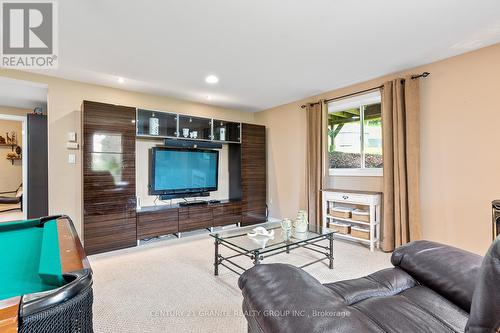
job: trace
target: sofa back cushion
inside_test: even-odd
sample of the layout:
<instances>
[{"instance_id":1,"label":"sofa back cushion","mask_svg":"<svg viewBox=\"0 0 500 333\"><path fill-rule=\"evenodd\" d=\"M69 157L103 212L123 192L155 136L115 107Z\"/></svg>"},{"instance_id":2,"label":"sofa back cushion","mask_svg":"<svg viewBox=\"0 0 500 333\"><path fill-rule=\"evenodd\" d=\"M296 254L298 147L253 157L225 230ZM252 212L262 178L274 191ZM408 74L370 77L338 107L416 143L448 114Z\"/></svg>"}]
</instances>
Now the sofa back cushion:
<instances>
[{"instance_id":1,"label":"sofa back cushion","mask_svg":"<svg viewBox=\"0 0 500 333\"><path fill-rule=\"evenodd\" d=\"M481 332L500 332L500 236L498 236L488 251L483 260L473 297L470 315L466 328L466 332L472 333Z\"/></svg>"},{"instance_id":2,"label":"sofa back cushion","mask_svg":"<svg viewBox=\"0 0 500 333\"><path fill-rule=\"evenodd\" d=\"M400 247L393 252L391 259L392 264L404 270L408 273L420 283L435 291L467 312L470 312L473 293L481 265L482 257L478 255L453 247L429 241L415 241Z\"/></svg>"}]
</instances>

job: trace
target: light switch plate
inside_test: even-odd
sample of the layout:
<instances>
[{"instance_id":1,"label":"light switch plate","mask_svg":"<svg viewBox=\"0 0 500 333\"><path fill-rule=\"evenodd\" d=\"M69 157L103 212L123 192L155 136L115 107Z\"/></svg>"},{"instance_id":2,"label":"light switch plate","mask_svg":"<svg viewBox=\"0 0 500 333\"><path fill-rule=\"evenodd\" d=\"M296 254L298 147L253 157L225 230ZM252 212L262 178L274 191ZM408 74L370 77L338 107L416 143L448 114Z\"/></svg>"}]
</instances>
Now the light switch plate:
<instances>
[{"instance_id":1,"label":"light switch plate","mask_svg":"<svg viewBox=\"0 0 500 333\"><path fill-rule=\"evenodd\" d=\"M68 141L71 142L76 142L76 132L68 132Z\"/></svg>"},{"instance_id":2,"label":"light switch plate","mask_svg":"<svg viewBox=\"0 0 500 333\"><path fill-rule=\"evenodd\" d=\"M68 163L71 164L76 164L76 155L74 154L69 154L68 157Z\"/></svg>"},{"instance_id":3,"label":"light switch plate","mask_svg":"<svg viewBox=\"0 0 500 333\"><path fill-rule=\"evenodd\" d=\"M75 142L67 142L67 149L77 149L79 148L79 144Z\"/></svg>"}]
</instances>

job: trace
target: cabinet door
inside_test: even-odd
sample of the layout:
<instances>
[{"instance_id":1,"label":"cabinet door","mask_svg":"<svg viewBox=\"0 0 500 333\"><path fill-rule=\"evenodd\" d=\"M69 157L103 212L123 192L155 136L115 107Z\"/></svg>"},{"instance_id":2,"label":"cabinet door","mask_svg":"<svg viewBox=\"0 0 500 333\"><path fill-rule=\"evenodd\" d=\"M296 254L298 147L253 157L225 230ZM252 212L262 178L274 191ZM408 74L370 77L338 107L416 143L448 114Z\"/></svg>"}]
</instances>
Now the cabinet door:
<instances>
[{"instance_id":1,"label":"cabinet door","mask_svg":"<svg viewBox=\"0 0 500 333\"><path fill-rule=\"evenodd\" d=\"M153 237L176 233L178 232L178 211L177 207L172 209L167 209L149 212L142 212L138 214L137 219L137 231L138 239Z\"/></svg>"},{"instance_id":2,"label":"cabinet door","mask_svg":"<svg viewBox=\"0 0 500 333\"><path fill-rule=\"evenodd\" d=\"M207 118L194 117L190 116L183 115L179 115L179 123L178 136L182 138L191 139L208 140L212 140L212 123L211 119Z\"/></svg>"},{"instance_id":3,"label":"cabinet door","mask_svg":"<svg viewBox=\"0 0 500 333\"><path fill-rule=\"evenodd\" d=\"M266 134L265 127L258 125L242 124L241 162L241 178L242 200L242 224L245 225L260 223L266 221L267 184L266 181Z\"/></svg>"},{"instance_id":4,"label":"cabinet door","mask_svg":"<svg viewBox=\"0 0 500 333\"><path fill-rule=\"evenodd\" d=\"M136 246L136 213L135 190L135 108L84 101L82 110L83 124L83 186L84 246L88 254L98 253L132 246Z\"/></svg>"},{"instance_id":5,"label":"cabinet door","mask_svg":"<svg viewBox=\"0 0 500 333\"><path fill-rule=\"evenodd\" d=\"M241 223L241 202L230 202L228 203L224 203L217 205L213 206L213 214L214 226L221 226L234 224Z\"/></svg>"},{"instance_id":6,"label":"cabinet door","mask_svg":"<svg viewBox=\"0 0 500 333\"><path fill-rule=\"evenodd\" d=\"M221 120L213 119L213 130L214 140L218 141L229 142L240 142L241 132L241 123L231 122Z\"/></svg>"},{"instance_id":7,"label":"cabinet door","mask_svg":"<svg viewBox=\"0 0 500 333\"><path fill-rule=\"evenodd\" d=\"M147 110L141 109L137 109L137 118L136 122L137 128L137 136L144 136L173 137L177 137L177 114L171 113Z\"/></svg>"},{"instance_id":8,"label":"cabinet door","mask_svg":"<svg viewBox=\"0 0 500 333\"><path fill-rule=\"evenodd\" d=\"M48 147L47 124L47 115L27 114L27 121L28 158L27 173L28 178L27 187L27 218L36 218L48 215Z\"/></svg>"},{"instance_id":9,"label":"cabinet door","mask_svg":"<svg viewBox=\"0 0 500 333\"><path fill-rule=\"evenodd\" d=\"M209 228L213 226L213 221L212 208L207 205L195 207L179 207L179 231L182 232L200 229Z\"/></svg>"}]
</instances>

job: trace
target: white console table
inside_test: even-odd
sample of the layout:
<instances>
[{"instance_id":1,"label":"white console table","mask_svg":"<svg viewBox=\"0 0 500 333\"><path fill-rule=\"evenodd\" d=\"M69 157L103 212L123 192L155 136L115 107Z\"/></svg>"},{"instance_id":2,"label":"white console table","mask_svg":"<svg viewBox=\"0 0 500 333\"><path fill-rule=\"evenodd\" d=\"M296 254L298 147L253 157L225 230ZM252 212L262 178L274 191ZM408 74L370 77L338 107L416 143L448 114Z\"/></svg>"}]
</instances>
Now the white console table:
<instances>
[{"instance_id":1,"label":"white console table","mask_svg":"<svg viewBox=\"0 0 500 333\"><path fill-rule=\"evenodd\" d=\"M352 241L360 242L369 245L371 251L373 252L376 245L379 249L380 241L381 201L381 193L373 192L368 192L337 190L322 190L322 221L323 227L327 228L330 221L338 221L347 223L354 226L364 225L369 227L369 239L364 239L353 236L349 234L345 234L336 233L334 237L336 237ZM357 207L369 210L369 222L363 222L348 218L335 217L328 214L328 208L330 204L337 206L341 206L355 208Z\"/></svg>"}]
</instances>

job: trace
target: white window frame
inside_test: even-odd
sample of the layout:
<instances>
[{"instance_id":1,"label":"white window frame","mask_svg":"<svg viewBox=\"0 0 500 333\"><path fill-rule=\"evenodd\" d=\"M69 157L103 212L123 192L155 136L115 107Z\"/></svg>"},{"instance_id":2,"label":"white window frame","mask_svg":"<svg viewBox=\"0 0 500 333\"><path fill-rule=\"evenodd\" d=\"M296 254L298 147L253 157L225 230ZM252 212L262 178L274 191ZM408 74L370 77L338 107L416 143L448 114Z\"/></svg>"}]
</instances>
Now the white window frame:
<instances>
[{"instance_id":1,"label":"white window frame","mask_svg":"<svg viewBox=\"0 0 500 333\"><path fill-rule=\"evenodd\" d=\"M360 122L361 160L361 168L329 168L329 176L366 176L383 177L383 168L365 168L364 139L364 118L365 106L376 103L381 103L381 95L379 90L376 91L328 103L327 106L329 114L333 112L340 111L352 108L361 108L360 113ZM327 150L328 148L328 142L327 144Z\"/></svg>"}]
</instances>

